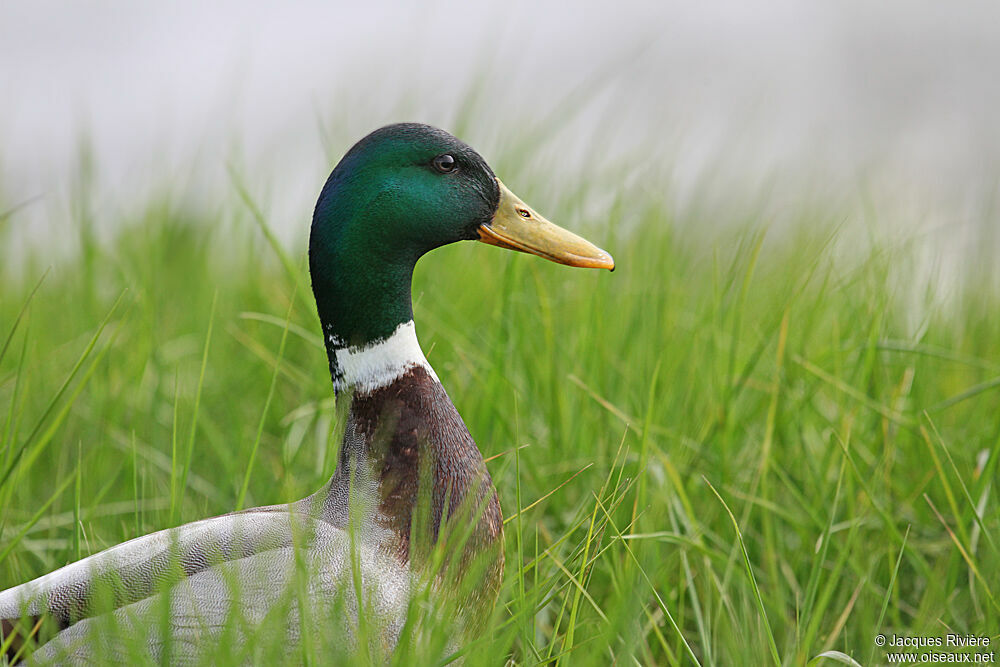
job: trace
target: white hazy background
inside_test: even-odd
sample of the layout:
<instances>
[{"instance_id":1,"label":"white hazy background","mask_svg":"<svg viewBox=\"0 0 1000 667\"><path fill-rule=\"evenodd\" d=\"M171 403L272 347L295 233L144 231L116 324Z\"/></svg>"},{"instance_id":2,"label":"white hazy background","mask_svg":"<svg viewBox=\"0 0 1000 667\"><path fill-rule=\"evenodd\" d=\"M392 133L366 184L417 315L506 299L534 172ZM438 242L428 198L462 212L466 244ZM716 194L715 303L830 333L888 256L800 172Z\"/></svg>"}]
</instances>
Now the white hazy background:
<instances>
[{"instance_id":1,"label":"white hazy background","mask_svg":"<svg viewBox=\"0 0 1000 667\"><path fill-rule=\"evenodd\" d=\"M0 3L0 211L22 206L9 220L0 261L14 261L26 245L73 236L68 220L84 154L92 160L95 197L90 205L96 221L121 220L161 193L209 207L220 198L232 203L231 165L250 185L276 231L287 241L304 237L317 193L338 156L365 133L387 122L419 119L460 133L486 156L513 141L538 168L512 186L545 211L546 187L565 187L596 164L608 172L608 192L629 188L665 198L679 211L697 205L705 221L746 220L746 206L774 220L797 212L802 201L829 202L835 216L867 216L925 239L929 255L958 257L997 239L995 201L1000 181L1000 4L993 2L931 2L890 0L678 2L319 2L88 2L26 1ZM473 94L482 113L458 116Z\"/></svg>"}]
</instances>

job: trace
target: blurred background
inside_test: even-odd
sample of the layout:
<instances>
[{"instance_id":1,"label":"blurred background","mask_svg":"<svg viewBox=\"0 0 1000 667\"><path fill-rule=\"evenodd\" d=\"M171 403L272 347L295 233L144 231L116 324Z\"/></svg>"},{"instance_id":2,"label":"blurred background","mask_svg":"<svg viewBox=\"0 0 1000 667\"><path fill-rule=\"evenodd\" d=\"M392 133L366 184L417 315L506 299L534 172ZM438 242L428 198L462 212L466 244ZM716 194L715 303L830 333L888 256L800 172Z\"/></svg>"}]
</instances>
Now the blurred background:
<instances>
[{"instance_id":1,"label":"blurred background","mask_svg":"<svg viewBox=\"0 0 1000 667\"><path fill-rule=\"evenodd\" d=\"M125 2L0 1L0 338L0 490L0 589L136 535L249 505L292 501L321 487L335 465L338 422L304 262L313 204L332 166L354 142L381 124L410 119L444 127L477 148L509 187L546 216L607 248L618 261L616 273L573 271L523 255L455 243L416 267L413 294L421 344L486 456L508 518L507 575L487 645L472 645L466 661L607 663L680 664L688 641L704 664L747 664L747 654L803 665L832 648L874 665L873 632L940 637L944 631L995 637L1000 620L1000 509L995 496L1000 460L1000 124L1000 3L865 1L601 2Z\"/></svg>"},{"instance_id":2,"label":"blurred background","mask_svg":"<svg viewBox=\"0 0 1000 667\"><path fill-rule=\"evenodd\" d=\"M4 210L20 207L7 223L3 259L14 262L25 241L59 246L67 206L78 189L90 191L96 227L105 235L136 204L160 193L210 207L231 189L232 169L248 181L275 231L287 242L303 238L317 193L330 168L353 141L383 123L420 120L457 132L488 158L514 143L535 171L530 186L510 184L527 195L565 186L596 168L607 168L607 193L631 189L667 199L676 210L700 209L696 218L713 225L755 216L778 227L786 209L801 210L805 199L834 218L867 217L925 240L936 261L995 241L1000 129L995 110L1000 102L1000 8L993 2L684 2L550 3L525 2L463 3L197 2L184 0L170 3L78 2L7 2L0 5L0 188ZM595 224L606 214L608 198L593 192Z\"/></svg>"}]
</instances>

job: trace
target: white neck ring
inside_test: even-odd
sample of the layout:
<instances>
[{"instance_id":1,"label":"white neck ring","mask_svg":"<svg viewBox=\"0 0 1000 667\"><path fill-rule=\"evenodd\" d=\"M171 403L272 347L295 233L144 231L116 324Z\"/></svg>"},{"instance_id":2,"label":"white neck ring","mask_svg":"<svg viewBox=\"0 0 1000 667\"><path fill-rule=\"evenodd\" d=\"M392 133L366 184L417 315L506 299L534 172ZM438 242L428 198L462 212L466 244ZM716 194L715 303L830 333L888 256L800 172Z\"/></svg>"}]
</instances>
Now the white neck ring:
<instances>
[{"instance_id":1,"label":"white neck ring","mask_svg":"<svg viewBox=\"0 0 1000 667\"><path fill-rule=\"evenodd\" d=\"M417 340L414 324L411 320L400 324L390 336L382 340L362 346L353 346L335 350L335 354L340 373L335 381L337 391L352 388L359 394L368 394L401 378L410 368L423 367L435 382L439 381L435 373L423 353Z\"/></svg>"}]
</instances>

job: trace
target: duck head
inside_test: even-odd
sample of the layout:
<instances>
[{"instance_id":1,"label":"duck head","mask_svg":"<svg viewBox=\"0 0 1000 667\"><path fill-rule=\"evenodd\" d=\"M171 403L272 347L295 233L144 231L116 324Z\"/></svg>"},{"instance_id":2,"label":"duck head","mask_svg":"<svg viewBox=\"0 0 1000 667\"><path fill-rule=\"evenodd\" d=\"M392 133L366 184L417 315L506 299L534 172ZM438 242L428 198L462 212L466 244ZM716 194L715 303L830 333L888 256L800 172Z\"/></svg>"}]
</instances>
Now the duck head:
<instances>
[{"instance_id":1,"label":"duck head","mask_svg":"<svg viewBox=\"0 0 1000 667\"><path fill-rule=\"evenodd\" d=\"M400 325L412 321L411 274L418 259L432 249L461 240L473 240L533 254L570 266L614 269L612 256L580 237L549 222L507 189L478 152L445 131L422 124L405 123L382 127L362 139L349 150L329 176L316 205L310 236L310 271L333 374L337 378L336 349L367 346L390 337Z\"/></svg>"}]
</instances>

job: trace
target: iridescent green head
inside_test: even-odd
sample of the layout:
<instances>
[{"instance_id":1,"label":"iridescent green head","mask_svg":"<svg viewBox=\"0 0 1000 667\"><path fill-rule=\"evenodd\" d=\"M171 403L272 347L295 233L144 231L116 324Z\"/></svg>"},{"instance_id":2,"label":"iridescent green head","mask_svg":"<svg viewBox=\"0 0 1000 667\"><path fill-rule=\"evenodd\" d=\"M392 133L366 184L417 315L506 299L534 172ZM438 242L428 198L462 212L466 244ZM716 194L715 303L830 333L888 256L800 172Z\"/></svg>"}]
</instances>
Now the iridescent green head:
<instances>
[{"instance_id":1,"label":"iridescent green head","mask_svg":"<svg viewBox=\"0 0 1000 667\"><path fill-rule=\"evenodd\" d=\"M483 158L466 144L446 132L426 125L407 123L382 127L355 144L335 167L321 193L314 212L310 242L310 271L328 350L368 344L389 337L398 326L413 319L410 294L413 267L420 256L433 249L459 240L480 240L503 247L530 252L558 262L578 266L614 268L609 254L545 220L503 186Z\"/></svg>"},{"instance_id":2,"label":"iridescent green head","mask_svg":"<svg viewBox=\"0 0 1000 667\"><path fill-rule=\"evenodd\" d=\"M420 256L437 247L461 240L478 238L477 227L490 221L501 196L492 170L478 153L448 133L422 124L396 124L374 131L352 147L330 175L315 207L310 243L310 270L324 328L345 344L361 344L389 336L399 323L412 319L409 294L413 267Z\"/></svg>"}]
</instances>

